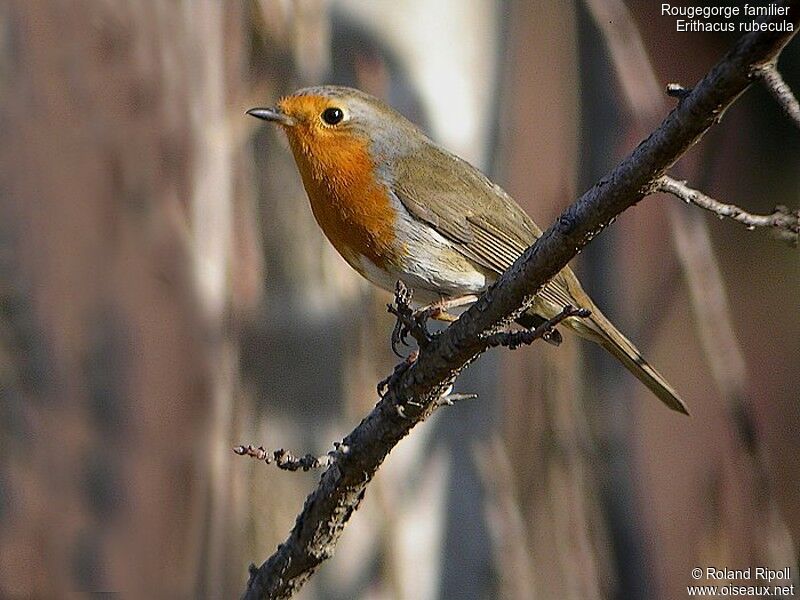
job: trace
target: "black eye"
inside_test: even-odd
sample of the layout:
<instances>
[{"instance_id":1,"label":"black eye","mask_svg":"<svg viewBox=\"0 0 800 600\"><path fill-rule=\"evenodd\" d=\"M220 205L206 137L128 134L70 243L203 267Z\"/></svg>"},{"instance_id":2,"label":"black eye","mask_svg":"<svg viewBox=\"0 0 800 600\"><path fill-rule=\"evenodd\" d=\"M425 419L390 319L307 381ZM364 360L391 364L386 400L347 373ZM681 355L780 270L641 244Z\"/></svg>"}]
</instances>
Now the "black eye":
<instances>
[{"instance_id":1,"label":"black eye","mask_svg":"<svg viewBox=\"0 0 800 600\"><path fill-rule=\"evenodd\" d=\"M342 121L344 114L342 110L338 108L332 107L324 110L322 114L322 118L324 122L330 125L335 125Z\"/></svg>"}]
</instances>

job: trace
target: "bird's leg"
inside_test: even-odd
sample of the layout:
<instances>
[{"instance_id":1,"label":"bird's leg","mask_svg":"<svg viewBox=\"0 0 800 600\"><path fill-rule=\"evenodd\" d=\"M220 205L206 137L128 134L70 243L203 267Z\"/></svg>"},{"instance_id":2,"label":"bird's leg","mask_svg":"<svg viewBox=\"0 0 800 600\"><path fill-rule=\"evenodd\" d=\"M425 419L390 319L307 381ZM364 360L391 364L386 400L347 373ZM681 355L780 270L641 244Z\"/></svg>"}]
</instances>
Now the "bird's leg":
<instances>
[{"instance_id":1,"label":"bird's leg","mask_svg":"<svg viewBox=\"0 0 800 600\"><path fill-rule=\"evenodd\" d=\"M459 317L450 313L447 310L473 303L478 299L474 294L450 298L442 298L435 302L420 308L412 312L409 319L406 318L402 324L399 316L392 338L394 352L399 356L395 348L398 340L405 344L405 337L410 333L417 341L421 349L432 339L427 327L428 320L433 319L446 322L455 322Z\"/></svg>"},{"instance_id":2,"label":"bird's leg","mask_svg":"<svg viewBox=\"0 0 800 600\"><path fill-rule=\"evenodd\" d=\"M407 345L406 340L409 334L415 339L421 349L433 339L427 328L427 321L432 318L437 320L451 322L456 320L457 316L451 314L447 310L473 303L478 299L476 295L467 295L449 298L444 298L416 310L411 309L412 292L403 282L398 280L395 290L395 304L386 305L390 313L394 314L397 318L391 337L391 343L393 351L397 356L402 357L396 348L400 343Z\"/></svg>"},{"instance_id":3,"label":"bird's leg","mask_svg":"<svg viewBox=\"0 0 800 600\"><path fill-rule=\"evenodd\" d=\"M447 310L474 303L477 299L477 295L469 294L463 296L444 298L432 303L417 310L414 314L415 319L424 321L432 318L433 319L448 322L453 322L459 317L450 313Z\"/></svg>"}]
</instances>

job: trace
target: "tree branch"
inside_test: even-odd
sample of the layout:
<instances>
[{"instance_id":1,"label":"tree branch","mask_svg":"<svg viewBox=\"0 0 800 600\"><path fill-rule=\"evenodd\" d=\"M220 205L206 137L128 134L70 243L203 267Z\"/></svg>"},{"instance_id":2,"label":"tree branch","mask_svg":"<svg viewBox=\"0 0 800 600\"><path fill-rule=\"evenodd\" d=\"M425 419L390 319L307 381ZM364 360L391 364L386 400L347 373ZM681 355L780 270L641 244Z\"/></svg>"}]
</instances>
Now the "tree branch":
<instances>
[{"instance_id":1,"label":"tree branch","mask_svg":"<svg viewBox=\"0 0 800 600\"><path fill-rule=\"evenodd\" d=\"M257 460L263 461L267 464L275 463L279 469L291 471L301 470L305 471L328 466L334 462L339 454L347 452L347 448L336 442L335 449L326 455L318 457L310 454L298 457L283 448L272 451L268 451L261 446L257 447L250 445L246 446L242 445L233 448L234 453L241 456L248 456Z\"/></svg>"},{"instance_id":2,"label":"tree branch","mask_svg":"<svg viewBox=\"0 0 800 600\"><path fill-rule=\"evenodd\" d=\"M783 79L774 62L759 70L758 74L769 91L788 117L800 128L800 104L792 92L790 88Z\"/></svg>"},{"instance_id":3,"label":"tree branch","mask_svg":"<svg viewBox=\"0 0 800 600\"><path fill-rule=\"evenodd\" d=\"M542 286L562 269L598 232L613 221L621 212L640 201L662 174L718 120L723 111L749 87L756 69L775 60L793 32L764 31L751 33L740 38L732 49L630 155L570 207L459 320L421 349L417 360L389 382L387 391L372 411L343 441L350 451L341 455L322 475L318 487L309 495L289 537L261 567L252 569L244 599L289 598L308 579L320 563L331 556L344 527L364 495L367 485L391 449L416 426L436 410L438 399L445 394L461 370L488 348L486 337L526 309ZM796 29L800 20L800 0L785 0L790 15L770 18L766 21L790 20Z\"/></svg>"},{"instance_id":4,"label":"tree branch","mask_svg":"<svg viewBox=\"0 0 800 600\"><path fill-rule=\"evenodd\" d=\"M482 336L488 348L502 346L513 350L524 345L529 345L539 339L549 340L555 331L555 327L568 318L585 318L591 315L591 310L567 305L557 315L543 322L534 329L526 329L514 331L500 331Z\"/></svg>"},{"instance_id":5,"label":"tree branch","mask_svg":"<svg viewBox=\"0 0 800 600\"><path fill-rule=\"evenodd\" d=\"M753 215L734 205L722 203L688 186L685 181L679 181L665 175L656 182L654 190L671 194L687 202L714 213L720 217L727 217L745 225L750 230L760 227L767 227L772 229L774 235L796 247L800 234L800 209L792 212L784 206L777 206L771 215Z\"/></svg>"}]
</instances>

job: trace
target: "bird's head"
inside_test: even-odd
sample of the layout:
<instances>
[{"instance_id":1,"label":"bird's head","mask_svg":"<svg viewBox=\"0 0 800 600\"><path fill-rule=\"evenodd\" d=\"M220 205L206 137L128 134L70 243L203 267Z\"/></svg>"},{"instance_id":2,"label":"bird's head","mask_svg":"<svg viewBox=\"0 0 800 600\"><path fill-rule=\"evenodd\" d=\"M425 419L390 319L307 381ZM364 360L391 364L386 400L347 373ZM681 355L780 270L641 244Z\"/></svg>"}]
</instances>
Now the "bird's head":
<instances>
[{"instance_id":1,"label":"bird's head","mask_svg":"<svg viewBox=\"0 0 800 600\"><path fill-rule=\"evenodd\" d=\"M319 86L302 89L281 99L274 107L249 109L246 114L279 124L286 133L301 171L308 170L329 178L337 172L366 167L365 160L370 166L390 160L394 156L412 151L425 137L417 128L389 106L374 97L355 89L337 86Z\"/></svg>"}]
</instances>

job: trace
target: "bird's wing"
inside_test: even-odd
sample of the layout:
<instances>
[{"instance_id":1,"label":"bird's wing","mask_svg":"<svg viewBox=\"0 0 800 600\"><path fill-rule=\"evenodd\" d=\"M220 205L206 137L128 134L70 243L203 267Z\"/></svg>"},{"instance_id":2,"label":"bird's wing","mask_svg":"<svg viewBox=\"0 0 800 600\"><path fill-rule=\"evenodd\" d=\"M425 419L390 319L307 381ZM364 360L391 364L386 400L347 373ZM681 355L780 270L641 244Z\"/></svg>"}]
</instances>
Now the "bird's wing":
<instances>
[{"instance_id":1,"label":"bird's wing","mask_svg":"<svg viewBox=\"0 0 800 600\"><path fill-rule=\"evenodd\" d=\"M454 247L468 259L498 274L504 272L542 233L538 226L507 193L467 162L436 146L428 146L423 160L417 155L398 159L395 164L395 178L391 185L396 196L414 217L425 222L454 243ZM557 277L539 293L545 299L559 306L576 303L561 276Z\"/></svg>"}]
</instances>

